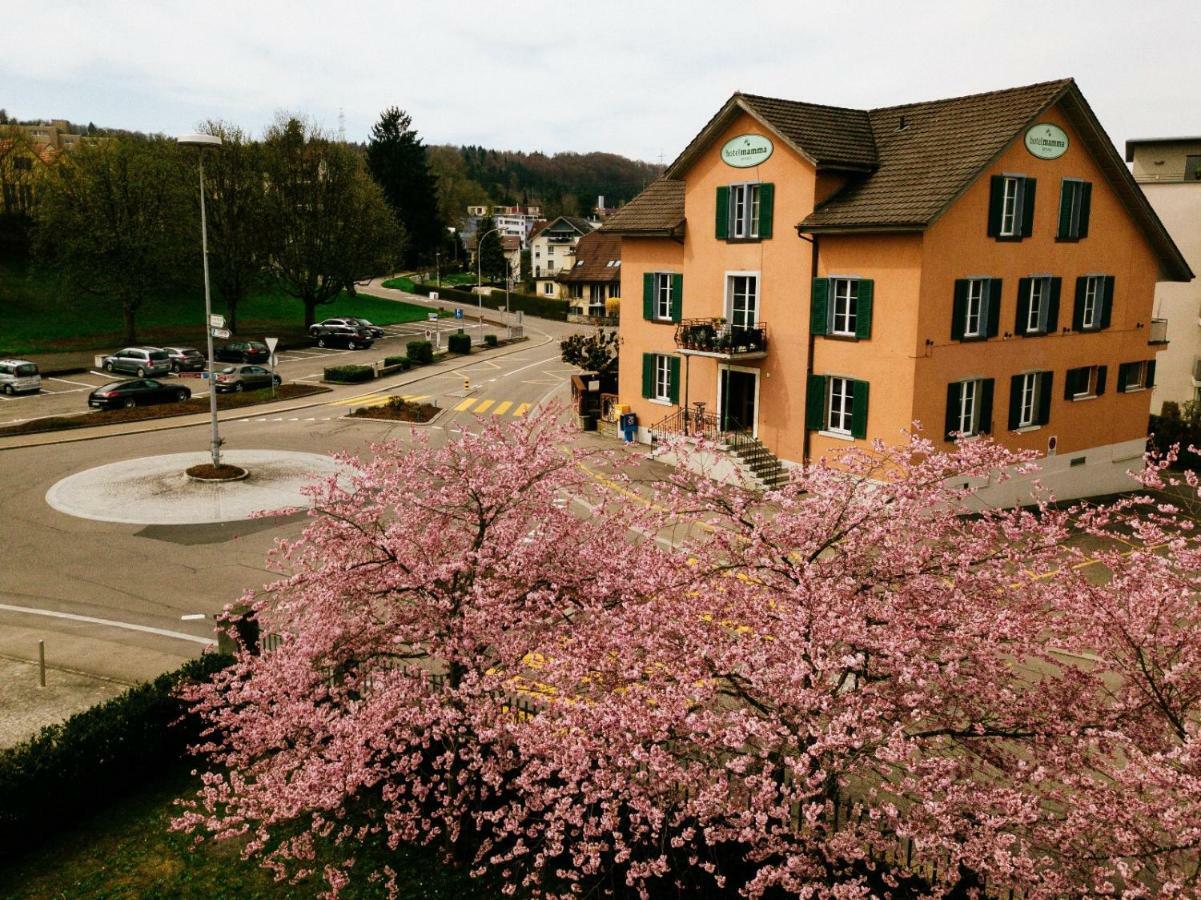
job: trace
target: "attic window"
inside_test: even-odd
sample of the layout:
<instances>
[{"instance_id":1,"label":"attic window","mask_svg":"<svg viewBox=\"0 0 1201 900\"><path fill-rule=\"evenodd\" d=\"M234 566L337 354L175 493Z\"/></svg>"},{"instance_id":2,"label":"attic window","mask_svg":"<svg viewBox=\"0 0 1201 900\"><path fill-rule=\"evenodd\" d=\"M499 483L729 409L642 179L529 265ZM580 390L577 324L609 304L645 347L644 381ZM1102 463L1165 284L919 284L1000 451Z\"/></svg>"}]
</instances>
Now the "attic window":
<instances>
[{"instance_id":1,"label":"attic window","mask_svg":"<svg viewBox=\"0 0 1201 900\"><path fill-rule=\"evenodd\" d=\"M575 267L580 267L584 265L584 261L582 260L577 260L576 264L575 262Z\"/></svg>"},{"instance_id":2,"label":"attic window","mask_svg":"<svg viewBox=\"0 0 1201 900\"><path fill-rule=\"evenodd\" d=\"M899 132L907 129L908 123L903 115L899 117L898 125L896 130Z\"/></svg>"}]
</instances>

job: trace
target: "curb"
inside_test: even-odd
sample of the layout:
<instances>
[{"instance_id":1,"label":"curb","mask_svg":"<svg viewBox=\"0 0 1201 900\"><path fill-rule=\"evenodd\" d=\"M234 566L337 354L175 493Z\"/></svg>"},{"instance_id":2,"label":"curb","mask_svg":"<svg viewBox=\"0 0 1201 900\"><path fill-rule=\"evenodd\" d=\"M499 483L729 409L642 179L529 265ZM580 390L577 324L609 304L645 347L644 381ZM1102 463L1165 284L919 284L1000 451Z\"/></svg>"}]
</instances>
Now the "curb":
<instances>
[{"instance_id":1,"label":"curb","mask_svg":"<svg viewBox=\"0 0 1201 900\"><path fill-rule=\"evenodd\" d=\"M74 443L82 441L141 434L192 427L209 422L208 415L202 419L198 417L178 416L156 426L97 434L93 431L98 428L110 428L116 426L89 426L73 429L61 436L54 432L43 432L42 435L54 435L50 440L35 440L22 443L0 444L0 453L10 450ZM253 412L245 413L239 410L237 415L218 416L218 421L233 421L260 416L266 411L272 414L306 409L329 404L328 395L321 395L328 398L320 402L302 403L288 407L265 410L266 404L256 407ZM474 364L473 354L463 358L461 364L425 374L411 380L378 388L374 393L393 389L415 383ZM546 340L536 344L529 340L521 342L511 348L501 348L493 353L495 357L505 356L525 350L544 346L555 341L554 336L546 335ZM480 356L485 356L490 351L484 351ZM79 432L94 432L88 435ZM436 368L436 365L422 368ZM179 421L189 419L194 421Z\"/></svg>"}]
</instances>

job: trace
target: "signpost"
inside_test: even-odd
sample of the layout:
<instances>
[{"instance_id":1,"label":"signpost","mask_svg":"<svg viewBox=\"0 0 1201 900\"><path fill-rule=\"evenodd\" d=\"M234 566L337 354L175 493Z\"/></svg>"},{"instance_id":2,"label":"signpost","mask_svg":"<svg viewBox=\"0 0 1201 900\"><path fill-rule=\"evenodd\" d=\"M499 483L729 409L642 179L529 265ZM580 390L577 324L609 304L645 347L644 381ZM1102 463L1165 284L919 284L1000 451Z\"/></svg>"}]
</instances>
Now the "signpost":
<instances>
[{"instance_id":1,"label":"signpost","mask_svg":"<svg viewBox=\"0 0 1201 900\"><path fill-rule=\"evenodd\" d=\"M213 337L223 339L227 339L231 337L231 331L222 327L213 327L210 329Z\"/></svg>"},{"instance_id":2,"label":"signpost","mask_svg":"<svg viewBox=\"0 0 1201 900\"><path fill-rule=\"evenodd\" d=\"M272 379L271 377L272 398L276 398L276 367L277 363L275 350L278 344L278 338L274 337L267 337L264 339L268 348L270 356L269 364L270 364Z\"/></svg>"},{"instance_id":3,"label":"signpost","mask_svg":"<svg viewBox=\"0 0 1201 900\"><path fill-rule=\"evenodd\" d=\"M208 316L210 328L224 329L226 325L226 321L223 315L217 314L211 314Z\"/></svg>"}]
</instances>

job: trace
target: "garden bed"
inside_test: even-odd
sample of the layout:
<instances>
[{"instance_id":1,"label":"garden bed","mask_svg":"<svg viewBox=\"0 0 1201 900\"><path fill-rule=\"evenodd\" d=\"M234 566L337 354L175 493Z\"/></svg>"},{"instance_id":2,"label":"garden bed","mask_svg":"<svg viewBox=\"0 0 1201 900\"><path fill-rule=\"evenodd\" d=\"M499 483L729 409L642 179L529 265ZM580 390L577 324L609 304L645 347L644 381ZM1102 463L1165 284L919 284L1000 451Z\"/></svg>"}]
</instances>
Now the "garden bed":
<instances>
[{"instance_id":1,"label":"garden bed","mask_svg":"<svg viewBox=\"0 0 1201 900\"><path fill-rule=\"evenodd\" d=\"M362 407L354 410L348 415L358 418L417 423L427 423L437 416L442 409L429 403L415 403L399 397L390 397L384 405Z\"/></svg>"},{"instance_id":2,"label":"garden bed","mask_svg":"<svg viewBox=\"0 0 1201 900\"><path fill-rule=\"evenodd\" d=\"M99 426L205 413L210 409L208 396L200 398L195 397L183 402L114 410L105 410L77 415L48 417L0 427L0 437ZM328 392L329 388L313 385L292 383L278 386L273 394L268 388L258 391L218 395L218 410L236 409L266 403L290 400Z\"/></svg>"}]
</instances>

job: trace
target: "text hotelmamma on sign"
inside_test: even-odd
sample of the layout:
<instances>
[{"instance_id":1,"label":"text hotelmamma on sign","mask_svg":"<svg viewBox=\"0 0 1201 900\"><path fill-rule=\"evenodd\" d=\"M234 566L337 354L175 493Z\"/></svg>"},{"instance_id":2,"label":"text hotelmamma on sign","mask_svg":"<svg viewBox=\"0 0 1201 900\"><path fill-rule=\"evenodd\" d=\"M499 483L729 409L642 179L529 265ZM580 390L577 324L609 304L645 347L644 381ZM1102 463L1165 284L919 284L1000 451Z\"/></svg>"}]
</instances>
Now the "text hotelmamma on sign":
<instances>
[{"instance_id":1,"label":"text hotelmamma on sign","mask_svg":"<svg viewBox=\"0 0 1201 900\"><path fill-rule=\"evenodd\" d=\"M746 134L734 137L724 144L721 151L722 158L725 163L736 168L743 168L755 166L769 158L773 150L773 146L770 140L760 135Z\"/></svg>"},{"instance_id":2,"label":"text hotelmamma on sign","mask_svg":"<svg viewBox=\"0 0 1201 900\"><path fill-rule=\"evenodd\" d=\"M1032 155L1042 159L1055 159L1063 155L1068 150L1068 136L1062 129L1055 125L1047 123L1041 123L1031 127L1026 131L1024 140L1026 148Z\"/></svg>"}]
</instances>

